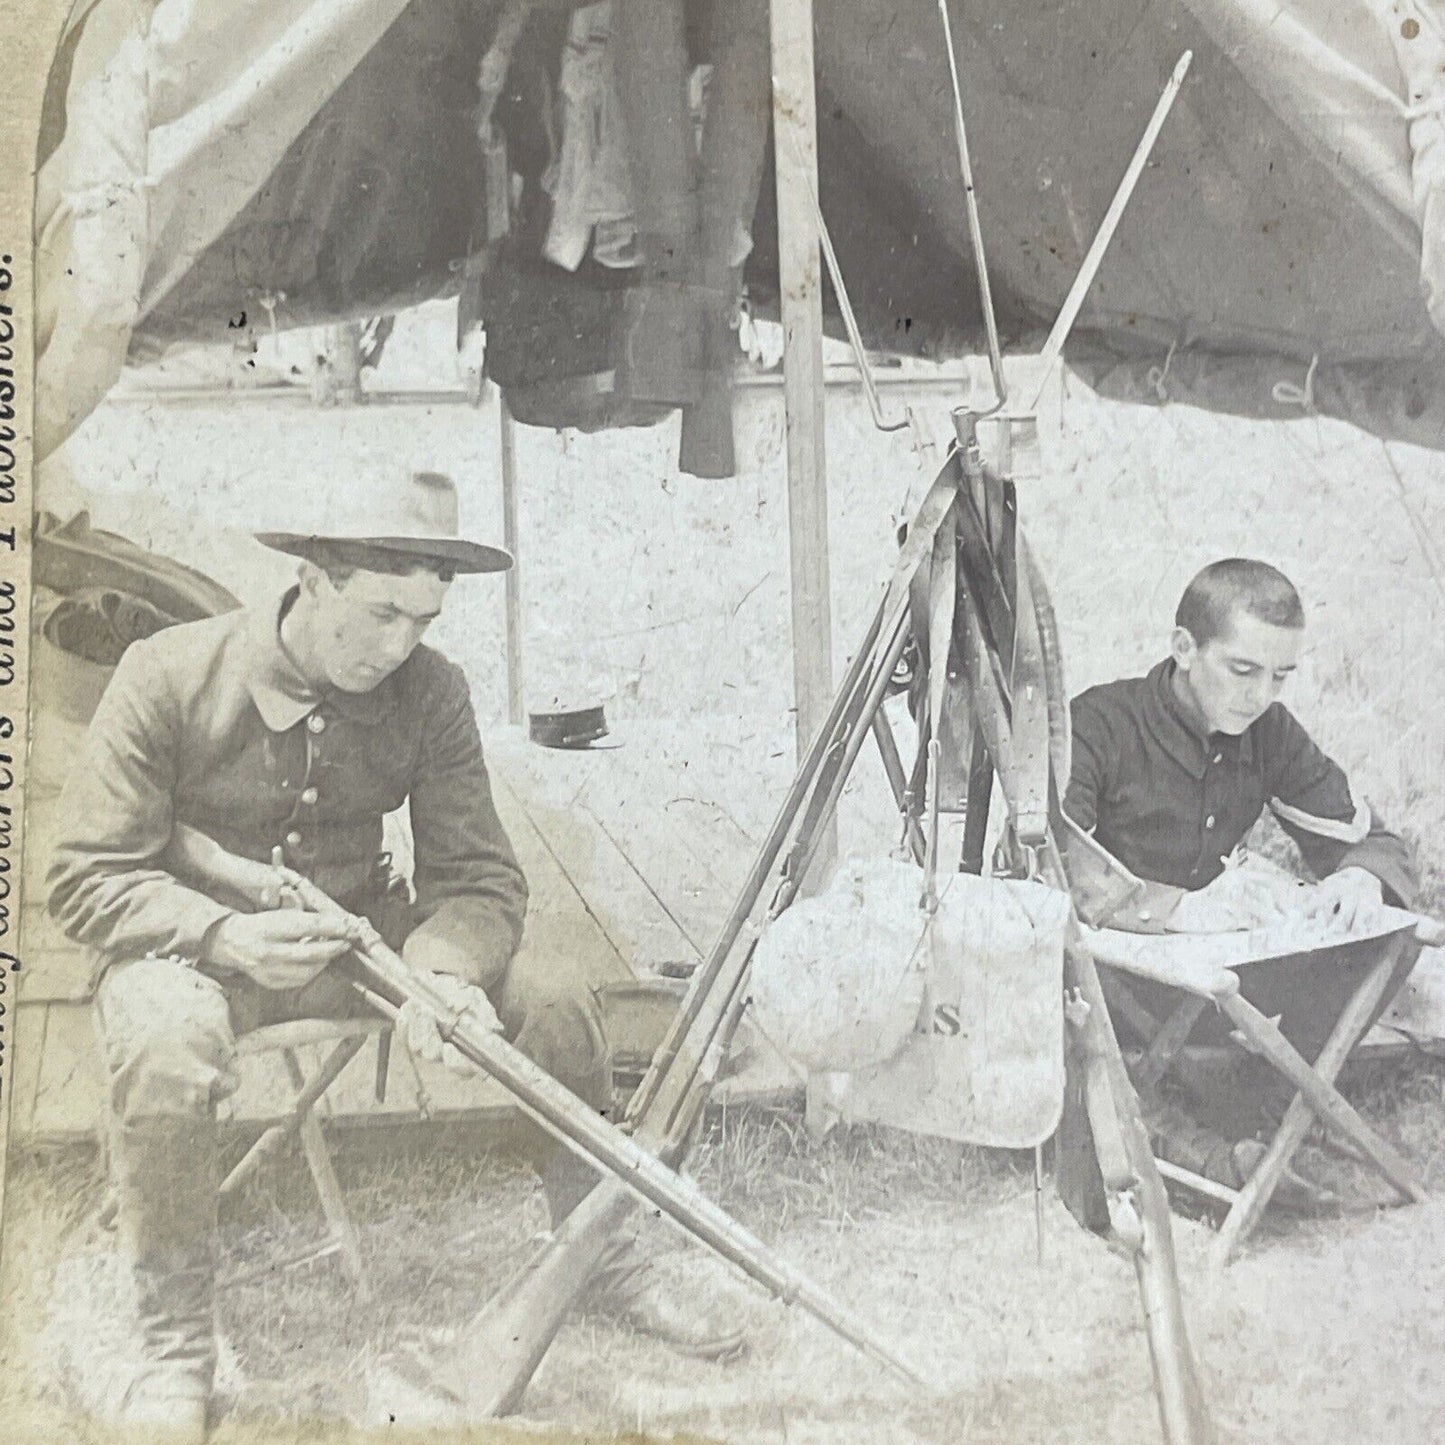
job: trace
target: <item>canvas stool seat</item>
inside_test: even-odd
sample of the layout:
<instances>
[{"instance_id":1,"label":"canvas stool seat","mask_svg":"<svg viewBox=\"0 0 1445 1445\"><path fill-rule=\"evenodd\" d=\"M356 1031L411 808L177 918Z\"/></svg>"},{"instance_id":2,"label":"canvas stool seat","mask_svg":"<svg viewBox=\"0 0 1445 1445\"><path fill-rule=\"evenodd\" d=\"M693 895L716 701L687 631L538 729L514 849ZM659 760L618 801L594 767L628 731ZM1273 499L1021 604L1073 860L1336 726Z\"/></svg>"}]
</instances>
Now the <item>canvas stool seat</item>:
<instances>
[{"instance_id":1,"label":"canvas stool seat","mask_svg":"<svg viewBox=\"0 0 1445 1445\"><path fill-rule=\"evenodd\" d=\"M219 1186L222 1199L235 1192L294 1137L298 1139L326 1220L328 1237L325 1242L279 1262L282 1267L293 1267L338 1253L361 1299L368 1299L370 1291L357 1231L348 1211L316 1109L343 1070L371 1038L377 1040L376 1094L383 1098L392 1024L379 1017L297 1019L262 1026L240 1036L235 1046L238 1059L280 1053L295 1093L288 1114L265 1129ZM299 1051L317 1046L325 1051L319 1067L308 1077Z\"/></svg>"},{"instance_id":2,"label":"canvas stool seat","mask_svg":"<svg viewBox=\"0 0 1445 1445\"><path fill-rule=\"evenodd\" d=\"M1145 1044L1130 1073L1140 1094L1152 1093L1169 1073L1189 1060L1200 1038L1206 1051L1226 1048L1261 1059L1292 1088L1292 1101L1253 1171L1240 1188L1232 1189L1162 1160L1159 1171L1172 1180L1229 1206L1215 1246L1216 1264L1227 1264L1259 1220L1314 1122L1361 1156L1406 1200L1422 1202L1427 1195L1408 1161L1362 1119L1335 1086L1342 1067L1377 1016L1383 1002L1410 970L1423 944L1437 942L1445 931L1435 922L1398 909L1384 909L1358 936L1328 935L1324 925L1267 930L1211 935L1149 935L1089 929L1089 948L1114 978L1109 1003ZM1356 979L1312 1064L1285 1036L1272 1016L1245 997L1242 985L1255 973L1266 975L1291 959L1315 969L1354 967Z\"/></svg>"}]
</instances>

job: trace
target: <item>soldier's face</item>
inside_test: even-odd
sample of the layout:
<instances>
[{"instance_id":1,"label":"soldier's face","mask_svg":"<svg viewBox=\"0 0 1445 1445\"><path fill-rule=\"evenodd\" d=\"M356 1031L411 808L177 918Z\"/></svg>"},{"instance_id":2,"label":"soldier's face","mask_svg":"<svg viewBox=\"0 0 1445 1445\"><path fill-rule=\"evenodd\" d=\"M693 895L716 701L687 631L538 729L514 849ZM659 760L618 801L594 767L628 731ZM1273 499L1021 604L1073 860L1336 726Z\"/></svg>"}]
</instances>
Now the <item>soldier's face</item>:
<instances>
[{"instance_id":1,"label":"soldier's face","mask_svg":"<svg viewBox=\"0 0 1445 1445\"><path fill-rule=\"evenodd\" d=\"M1237 610L1227 631L1200 646L1186 629L1176 628L1172 643L1179 685L1186 699L1193 704L1210 732L1241 735L1278 697L1285 681L1297 666L1302 639L1301 629L1276 626Z\"/></svg>"},{"instance_id":2,"label":"soldier's face","mask_svg":"<svg viewBox=\"0 0 1445 1445\"><path fill-rule=\"evenodd\" d=\"M312 638L315 657L331 685L345 692L364 693L376 687L408 658L440 611L449 585L430 572L420 571L401 576L357 570L338 588L321 573L315 589L316 608Z\"/></svg>"}]
</instances>

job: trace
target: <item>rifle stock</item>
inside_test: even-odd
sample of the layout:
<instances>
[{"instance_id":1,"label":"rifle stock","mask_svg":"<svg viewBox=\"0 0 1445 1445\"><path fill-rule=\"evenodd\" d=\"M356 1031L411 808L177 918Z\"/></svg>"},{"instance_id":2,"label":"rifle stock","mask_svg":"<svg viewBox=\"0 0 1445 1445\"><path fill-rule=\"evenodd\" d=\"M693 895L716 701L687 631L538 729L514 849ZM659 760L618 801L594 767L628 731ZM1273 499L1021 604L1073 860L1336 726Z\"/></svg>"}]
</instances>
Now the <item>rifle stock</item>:
<instances>
[{"instance_id":1,"label":"rifle stock","mask_svg":"<svg viewBox=\"0 0 1445 1445\"><path fill-rule=\"evenodd\" d=\"M633 1201L621 1184L610 1178L601 1181L588 1193L518 1272L511 1276L489 1300L483 1310L484 1329L471 1324L462 1330L458 1342L434 1368L434 1379L465 1407L467 1418L494 1418L516 1413L531 1380L576 1299L577 1285L594 1275L608 1247L633 1211Z\"/></svg>"}]
</instances>

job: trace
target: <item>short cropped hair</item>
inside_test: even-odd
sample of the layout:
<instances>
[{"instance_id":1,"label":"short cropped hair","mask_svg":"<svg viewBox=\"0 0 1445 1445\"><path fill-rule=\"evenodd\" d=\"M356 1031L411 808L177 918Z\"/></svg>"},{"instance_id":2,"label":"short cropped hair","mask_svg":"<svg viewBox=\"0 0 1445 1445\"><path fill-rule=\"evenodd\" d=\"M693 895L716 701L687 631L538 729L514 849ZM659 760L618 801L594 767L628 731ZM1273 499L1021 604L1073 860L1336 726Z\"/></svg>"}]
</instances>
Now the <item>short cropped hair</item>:
<instances>
[{"instance_id":1,"label":"short cropped hair","mask_svg":"<svg viewBox=\"0 0 1445 1445\"><path fill-rule=\"evenodd\" d=\"M1195 576L1184 591L1175 614L1175 624L1187 630L1200 646L1228 632L1236 612L1243 612L1275 627L1298 629L1306 625L1303 607L1295 586L1280 570L1260 560L1229 557L1209 564Z\"/></svg>"},{"instance_id":2,"label":"short cropped hair","mask_svg":"<svg viewBox=\"0 0 1445 1445\"><path fill-rule=\"evenodd\" d=\"M334 586L339 589L358 571L370 571L387 575L404 576L419 572L429 572L443 582L453 581L455 568L446 561L365 543L326 539L314 542L309 546L306 559L322 570Z\"/></svg>"}]
</instances>

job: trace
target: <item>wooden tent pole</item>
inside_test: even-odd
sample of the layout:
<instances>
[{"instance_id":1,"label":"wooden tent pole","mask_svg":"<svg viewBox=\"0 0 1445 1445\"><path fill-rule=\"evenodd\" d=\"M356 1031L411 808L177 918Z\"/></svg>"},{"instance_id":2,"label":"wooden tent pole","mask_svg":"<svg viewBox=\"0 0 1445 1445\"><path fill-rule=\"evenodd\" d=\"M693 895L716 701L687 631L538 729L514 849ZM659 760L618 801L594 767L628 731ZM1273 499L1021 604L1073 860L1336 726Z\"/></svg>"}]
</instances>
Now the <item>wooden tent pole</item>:
<instances>
[{"instance_id":1,"label":"wooden tent pole","mask_svg":"<svg viewBox=\"0 0 1445 1445\"><path fill-rule=\"evenodd\" d=\"M832 698L832 642L823 402L822 297L817 231L809 196L817 193L817 151L812 0L769 0L773 72L774 155L777 190L780 303L783 331L796 753L801 762ZM836 828L831 818L815 878L826 879L836 852Z\"/></svg>"},{"instance_id":2,"label":"wooden tent pole","mask_svg":"<svg viewBox=\"0 0 1445 1445\"><path fill-rule=\"evenodd\" d=\"M519 525L516 462L515 423L499 388L498 396L501 475L502 485L504 546L513 558L513 564L505 574L506 663L509 724L516 726L524 722L524 692L522 646L522 613L519 546Z\"/></svg>"}]
</instances>

